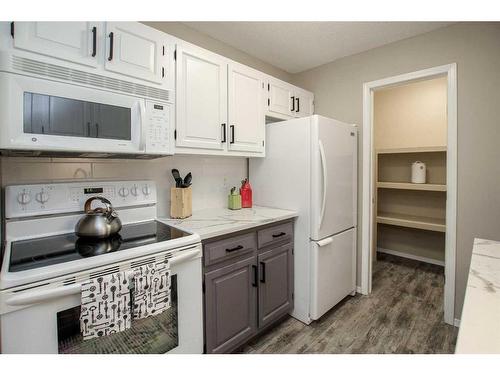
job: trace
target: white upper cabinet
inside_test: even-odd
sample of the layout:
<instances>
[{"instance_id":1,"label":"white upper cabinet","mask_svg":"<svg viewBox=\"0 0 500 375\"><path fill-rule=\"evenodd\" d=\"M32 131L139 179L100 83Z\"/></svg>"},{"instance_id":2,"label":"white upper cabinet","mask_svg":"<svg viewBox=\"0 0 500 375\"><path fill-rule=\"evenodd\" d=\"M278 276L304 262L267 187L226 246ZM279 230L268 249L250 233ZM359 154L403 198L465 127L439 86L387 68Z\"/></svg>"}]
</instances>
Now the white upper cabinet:
<instances>
[{"instance_id":1,"label":"white upper cabinet","mask_svg":"<svg viewBox=\"0 0 500 375\"><path fill-rule=\"evenodd\" d=\"M99 57L100 36L103 35L102 23L90 22L14 22L13 27L14 37L13 42L15 48L21 49L76 63L92 67L97 67Z\"/></svg>"},{"instance_id":2,"label":"white upper cabinet","mask_svg":"<svg viewBox=\"0 0 500 375\"><path fill-rule=\"evenodd\" d=\"M293 116L291 111L292 105L293 87L290 85L280 81L272 79L269 79L267 84L268 96L268 111L288 116Z\"/></svg>"},{"instance_id":3,"label":"white upper cabinet","mask_svg":"<svg viewBox=\"0 0 500 375\"><path fill-rule=\"evenodd\" d=\"M175 42L173 38L166 34L136 22L106 22L105 45L105 70L156 83L174 85L172 54L175 46Z\"/></svg>"},{"instance_id":4,"label":"white upper cabinet","mask_svg":"<svg viewBox=\"0 0 500 375\"><path fill-rule=\"evenodd\" d=\"M176 124L177 134L176 146L183 147L212 150L226 150L227 136L227 60L218 55L188 44L177 45L176 78L176 102L177 120Z\"/></svg>"},{"instance_id":5,"label":"white upper cabinet","mask_svg":"<svg viewBox=\"0 0 500 375\"><path fill-rule=\"evenodd\" d=\"M314 100L313 94L305 90L300 89L295 87L294 91L294 95L295 105L291 108L293 108L293 117L305 117L313 114L313 98Z\"/></svg>"},{"instance_id":6,"label":"white upper cabinet","mask_svg":"<svg viewBox=\"0 0 500 375\"><path fill-rule=\"evenodd\" d=\"M314 97L312 93L272 77L268 77L266 80L267 90L266 115L272 117L282 119L289 119L297 117L305 117L313 114L313 103Z\"/></svg>"},{"instance_id":7,"label":"white upper cabinet","mask_svg":"<svg viewBox=\"0 0 500 375\"><path fill-rule=\"evenodd\" d=\"M228 74L228 113L229 131L228 136L229 140L228 147L230 151L254 152L259 153L264 152L265 126L265 118L263 104L263 93L264 89L263 74L260 72L240 64L230 62Z\"/></svg>"}]
</instances>

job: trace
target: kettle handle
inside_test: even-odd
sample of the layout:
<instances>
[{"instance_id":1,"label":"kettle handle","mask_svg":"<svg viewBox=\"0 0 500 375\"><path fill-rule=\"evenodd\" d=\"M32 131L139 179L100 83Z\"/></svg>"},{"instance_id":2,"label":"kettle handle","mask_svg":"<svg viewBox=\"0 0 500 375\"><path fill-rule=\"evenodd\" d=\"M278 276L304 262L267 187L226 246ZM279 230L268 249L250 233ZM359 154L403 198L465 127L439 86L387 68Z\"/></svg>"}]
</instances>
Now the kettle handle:
<instances>
[{"instance_id":1,"label":"kettle handle","mask_svg":"<svg viewBox=\"0 0 500 375\"><path fill-rule=\"evenodd\" d=\"M94 200L98 200L102 202L106 206L106 210L108 213L113 211L113 209L110 201L107 199L103 197L99 196L95 196L90 198L85 202L84 209L85 213L89 213L93 210L91 208L91 204Z\"/></svg>"}]
</instances>

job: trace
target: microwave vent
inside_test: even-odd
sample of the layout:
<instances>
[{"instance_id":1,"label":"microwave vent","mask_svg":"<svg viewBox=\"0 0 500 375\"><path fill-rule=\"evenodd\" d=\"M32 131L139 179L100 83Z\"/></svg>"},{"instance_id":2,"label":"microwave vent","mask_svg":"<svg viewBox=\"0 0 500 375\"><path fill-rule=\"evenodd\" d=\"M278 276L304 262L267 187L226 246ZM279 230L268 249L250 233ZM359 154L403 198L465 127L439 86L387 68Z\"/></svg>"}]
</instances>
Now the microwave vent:
<instances>
[{"instance_id":1,"label":"microwave vent","mask_svg":"<svg viewBox=\"0 0 500 375\"><path fill-rule=\"evenodd\" d=\"M172 101L171 91L147 86L87 72L75 69L38 61L18 56L12 56L12 67L16 70L40 76L52 78L68 82L87 85L99 88L112 90L134 95L156 99L169 102Z\"/></svg>"}]
</instances>

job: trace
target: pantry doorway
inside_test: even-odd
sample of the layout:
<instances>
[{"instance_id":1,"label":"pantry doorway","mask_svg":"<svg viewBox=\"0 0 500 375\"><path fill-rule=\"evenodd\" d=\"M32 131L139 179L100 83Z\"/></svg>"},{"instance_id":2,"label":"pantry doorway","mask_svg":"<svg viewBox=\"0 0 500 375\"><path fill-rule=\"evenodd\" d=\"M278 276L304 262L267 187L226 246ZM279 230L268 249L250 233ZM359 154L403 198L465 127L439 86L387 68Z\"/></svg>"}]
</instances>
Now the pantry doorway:
<instances>
[{"instance_id":1,"label":"pantry doorway","mask_svg":"<svg viewBox=\"0 0 500 375\"><path fill-rule=\"evenodd\" d=\"M444 256L441 261L444 265L444 322L455 326L459 322L454 318L455 304L456 222L457 202L457 97L456 64L450 64L364 83L363 92L363 143L362 147L363 163L362 205L361 284L358 291L364 294L371 294L372 282L372 266L377 248L377 224L428 231L436 234L440 231L443 238ZM441 78L446 86L446 129L444 135L444 146L434 147L392 148L377 148L374 129L375 103L376 92L417 82ZM418 186L418 191L411 198L400 195L415 189L400 178L396 184L381 182L377 179L379 170L383 173L390 173L390 163L395 163L394 172L399 174L397 165L405 165L405 158L415 158L420 151L423 158L427 158L437 166L442 165L442 181ZM379 188L383 188L385 196L394 187L397 207L398 202L420 199L417 196L427 189L435 189L428 194L436 196L436 202L430 204L429 209L442 208L442 218L429 217L427 221L424 214L414 219L403 213L381 213L377 211L377 193ZM443 201L438 201L439 192L444 192ZM383 163L379 169L379 161Z\"/></svg>"}]
</instances>

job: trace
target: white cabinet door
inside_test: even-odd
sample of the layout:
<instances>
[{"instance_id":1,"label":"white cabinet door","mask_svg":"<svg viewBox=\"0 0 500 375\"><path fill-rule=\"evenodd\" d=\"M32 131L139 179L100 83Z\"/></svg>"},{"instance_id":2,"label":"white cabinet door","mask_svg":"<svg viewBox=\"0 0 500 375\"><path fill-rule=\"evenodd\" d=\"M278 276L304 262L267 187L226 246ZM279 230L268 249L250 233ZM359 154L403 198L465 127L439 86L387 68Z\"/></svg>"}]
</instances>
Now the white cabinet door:
<instances>
[{"instance_id":1,"label":"white cabinet door","mask_svg":"<svg viewBox=\"0 0 500 375\"><path fill-rule=\"evenodd\" d=\"M107 22L105 38L106 43L105 56L105 69L113 72L123 74L135 78L157 83L173 85L174 80L173 73L173 58L174 43L172 38L161 32L136 22Z\"/></svg>"},{"instance_id":2,"label":"white cabinet door","mask_svg":"<svg viewBox=\"0 0 500 375\"><path fill-rule=\"evenodd\" d=\"M191 45L177 45L176 84L176 107L177 119L176 123L177 137L176 145L182 147L197 148L215 150L224 150L227 139L226 131L227 125L227 60L221 56Z\"/></svg>"},{"instance_id":3,"label":"white cabinet door","mask_svg":"<svg viewBox=\"0 0 500 375\"><path fill-rule=\"evenodd\" d=\"M103 32L101 23L89 22L14 22L14 47L25 50L92 67L96 67L98 63L99 52L99 48Z\"/></svg>"},{"instance_id":4,"label":"white cabinet door","mask_svg":"<svg viewBox=\"0 0 500 375\"><path fill-rule=\"evenodd\" d=\"M268 111L284 115L291 116L292 114L291 110L292 102L293 90L293 86L280 81L274 80L269 80L267 90L268 88Z\"/></svg>"},{"instance_id":5,"label":"white cabinet door","mask_svg":"<svg viewBox=\"0 0 500 375\"><path fill-rule=\"evenodd\" d=\"M293 97L294 99L294 105L292 106L293 110L293 116L298 117L305 117L313 114L313 96L310 92L303 90L295 89Z\"/></svg>"},{"instance_id":6,"label":"white cabinet door","mask_svg":"<svg viewBox=\"0 0 500 375\"><path fill-rule=\"evenodd\" d=\"M265 118L263 106L263 94L264 90L262 73L240 64L232 63L229 65L228 84L228 108L229 128L228 137L229 141L228 146L230 151L237 151L257 153L264 153L265 125Z\"/></svg>"}]
</instances>

